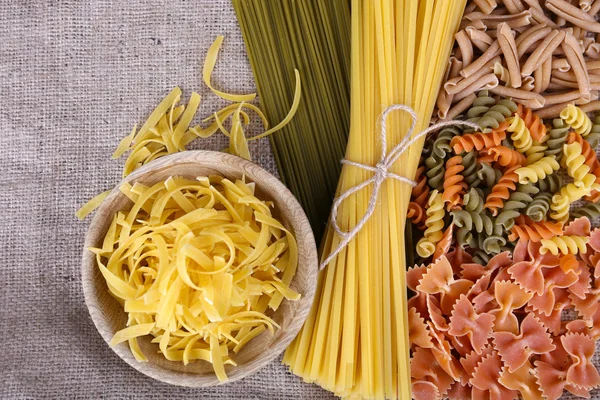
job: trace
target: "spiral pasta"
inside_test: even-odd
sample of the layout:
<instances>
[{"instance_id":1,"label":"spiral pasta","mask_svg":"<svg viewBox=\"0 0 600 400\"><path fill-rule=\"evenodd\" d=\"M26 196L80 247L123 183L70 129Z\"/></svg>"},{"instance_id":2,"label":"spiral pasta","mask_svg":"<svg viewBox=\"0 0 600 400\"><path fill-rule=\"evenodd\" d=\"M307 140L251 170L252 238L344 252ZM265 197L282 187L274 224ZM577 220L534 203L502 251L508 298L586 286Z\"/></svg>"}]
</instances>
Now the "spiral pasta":
<instances>
[{"instance_id":1,"label":"spiral pasta","mask_svg":"<svg viewBox=\"0 0 600 400\"><path fill-rule=\"evenodd\" d=\"M507 120L508 124L507 131L508 132L512 133L511 138L515 147L519 152L524 153L528 151L531 148L533 141L531 134L524 121L518 114L517 114Z\"/></svg>"},{"instance_id":2,"label":"spiral pasta","mask_svg":"<svg viewBox=\"0 0 600 400\"><path fill-rule=\"evenodd\" d=\"M592 220L600 217L600 204L590 203L584 206L576 208L577 209L572 210L571 215L575 218L586 217Z\"/></svg>"},{"instance_id":3,"label":"spiral pasta","mask_svg":"<svg viewBox=\"0 0 600 400\"><path fill-rule=\"evenodd\" d=\"M426 213L427 217L425 221L426 229L424 233L424 237L420 239L417 245L417 253L419 256L424 258L429 257L434 253L436 244L442 239L443 234L445 210L442 195L436 190L431 192Z\"/></svg>"},{"instance_id":4,"label":"spiral pasta","mask_svg":"<svg viewBox=\"0 0 600 400\"><path fill-rule=\"evenodd\" d=\"M500 145L506 137L506 131L493 131L489 133L475 132L477 133L467 133L461 136L455 136L452 140L450 144L457 155L464 151L469 152L475 149L479 151L483 149Z\"/></svg>"},{"instance_id":5,"label":"spiral pasta","mask_svg":"<svg viewBox=\"0 0 600 400\"><path fill-rule=\"evenodd\" d=\"M425 166L422 165L418 168L416 173L415 180L417 184L413 189L411 195L412 200L423 208L426 206L429 196L429 188L427 184L427 178L425 174Z\"/></svg>"},{"instance_id":6,"label":"spiral pasta","mask_svg":"<svg viewBox=\"0 0 600 400\"><path fill-rule=\"evenodd\" d=\"M587 250L587 244L589 240L589 237L571 235L573 236L558 236L548 239L542 239L541 244L540 253L545 254L549 252L554 255L563 254L579 254L577 253L585 254Z\"/></svg>"},{"instance_id":7,"label":"spiral pasta","mask_svg":"<svg viewBox=\"0 0 600 400\"><path fill-rule=\"evenodd\" d=\"M554 193L558 191L563 187L564 181L562 176L558 173L554 173L545 177L544 179L539 180L536 184L540 190L540 191L545 192Z\"/></svg>"},{"instance_id":8,"label":"spiral pasta","mask_svg":"<svg viewBox=\"0 0 600 400\"><path fill-rule=\"evenodd\" d=\"M529 217L532 221L536 222L540 222L545 218L549 211L552 200L552 195L547 192L541 192L537 194L527 206L525 210L525 215Z\"/></svg>"},{"instance_id":9,"label":"spiral pasta","mask_svg":"<svg viewBox=\"0 0 600 400\"><path fill-rule=\"evenodd\" d=\"M547 175L551 174L559 169L560 167L554 156L546 156L532 164L525 167L518 168L516 172L519 177L519 182L525 184L529 182L535 183L542 179L546 178Z\"/></svg>"},{"instance_id":10,"label":"spiral pasta","mask_svg":"<svg viewBox=\"0 0 600 400\"><path fill-rule=\"evenodd\" d=\"M514 226L515 222L514 220L521 215L521 211L527 207L533 200L533 196L539 192L539 189L531 184L520 184L505 203L503 208L496 218L496 223L503 226L506 230L510 230Z\"/></svg>"},{"instance_id":11,"label":"spiral pasta","mask_svg":"<svg viewBox=\"0 0 600 400\"><path fill-rule=\"evenodd\" d=\"M424 224L426 217L426 212L424 208L419 204L413 201L410 201L408 207L407 214L407 218L411 220L413 224L417 225L420 230L424 230L426 228Z\"/></svg>"},{"instance_id":12,"label":"spiral pasta","mask_svg":"<svg viewBox=\"0 0 600 400\"><path fill-rule=\"evenodd\" d=\"M565 223L568 220L569 216L570 203L568 197L559 194L552 196L552 202L550 208L552 211L550 217L556 221L561 223Z\"/></svg>"},{"instance_id":13,"label":"spiral pasta","mask_svg":"<svg viewBox=\"0 0 600 400\"><path fill-rule=\"evenodd\" d=\"M445 171L445 163L444 158L439 157L432 153L425 161L426 173L427 178L427 182L430 188L434 190L440 190L443 188Z\"/></svg>"},{"instance_id":14,"label":"spiral pasta","mask_svg":"<svg viewBox=\"0 0 600 400\"><path fill-rule=\"evenodd\" d=\"M488 158L485 157L486 155L491 158L492 161L497 162L500 166L504 167L521 166L526 165L526 159L524 155L517 151L508 148L504 146L496 146L485 150L480 153L483 155L482 163L488 161Z\"/></svg>"},{"instance_id":15,"label":"spiral pasta","mask_svg":"<svg viewBox=\"0 0 600 400\"><path fill-rule=\"evenodd\" d=\"M540 142L544 142L543 138L547 135L547 129L540 117L535 114L531 109L524 106L518 103L517 114L524 120L525 124L529 130L533 140Z\"/></svg>"},{"instance_id":16,"label":"spiral pasta","mask_svg":"<svg viewBox=\"0 0 600 400\"><path fill-rule=\"evenodd\" d=\"M563 151L564 155L563 158L563 162L567 168L567 174L573 178L575 182L581 182L585 176L589 173L590 167L584 162L586 161L585 157L582 153L582 148L580 144L576 142L564 145Z\"/></svg>"},{"instance_id":17,"label":"spiral pasta","mask_svg":"<svg viewBox=\"0 0 600 400\"><path fill-rule=\"evenodd\" d=\"M467 112L467 120L470 122L478 123L479 119L487 112L488 112L491 107L496 104L496 100L490 96L488 90L481 90L478 94L472 105ZM466 132L470 132L471 130L467 128Z\"/></svg>"},{"instance_id":18,"label":"spiral pasta","mask_svg":"<svg viewBox=\"0 0 600 400\"><path fill-rule=\"evenodd\" d=\"M482 211L484 207L483 194L481 190L482 189L472 188L464 195L464 208L468 211L476 212L478 213Z\"/></svg>"},{"instance_id":19,"label":"spiral pasta","mask_svg":"<svg viewBox=\"0 0 600 400\"><path fill-rule=\"evenodd\" d=\"M567 139L567 144L578 143L581 147L581 153L585 158L585 163L592 170L600 168L600 163L597 158L597 154L591 144L579 134L575 132L570 132ZM591 134L586 137L586 138L590 138Z\"/></svg>"},{"instance_id":20,"label":"spiral pasta","mask_svg":"<svg viewBox=\"0 0 600 400\"><path fill-rule=\"evenodd\" d=\"M555 156L556 160L559 161L561 160L563 153L563 147L568 137L571 126L567 124L561 119L559 118L552 121L552 128L548 132L548 140L546 141L547 149L544 154L547 156Z\"/></svg>"},{"instance_id":21,"label":"spiral pasta","mask_svg":"<svg viewBox=\"0 0 600 400\"><path fill-rule=\"evenodd\" d=\"M591 132L592 128L592 122L588 116L578 107L572 104L568 104L566 108L561 111L560 116L564 121L572 127L575 131L583 136L587 136Z\"/></svg>"},{"instance_id":22,"label":"spiral pasta","mask_svg":"<svg viewBox=\"0 0 600 400\"><path fill-rule=\"evenodd\" d=\"M512 241L521 240L529 240L535 242L539 242L543 239L550 239L555 236L562 235L563 231L562 224L555 222L542 221L540 222L534 222L527 224L516 225L512 228L508 239Z\"/></svg>"},{"instance_id":23,"label":"spiral pasta","mask_svg":"<svg viewBox=\"0 0 600 400\"><path fill-rule=\"evenodd\" d=\"M461 163L464 168L462 172L463 177L466 184L470 187L477 187L481 181L477 173L479 169L479 165L477 161L477 156L475 152L468 152L462 154L462 161Z\"/></svg>"},{"instance_id":24,"label":"spiral pasta","mask_svg":"<svg viewBox=\"0 0 600 400\"><path fill-rule=\"evenodd\" d=\"M544 157L546 151L548 147L546 144L533 140L531 146L525 153L527 157L526 160L526 164L529 165L534 163Z\"/></svg>"},{"instance_id":25,"label":"spiral pasta","mask_svg":"<svg viewBox=\"0 0 600 400\"><path fill-rule=\"evenodd\" d=\"M478 178L479 178L484 186L490 188L494 186L500 179L502 175L503 175L501 171L497 169L492 167L489 163L484 163L480 162L478 163L479 167L477 173Z\"/></svg>"},{"instance_id":26,"label":"spiral pasta","mask_svg":"<svg viewBox=\"0 0 600 400\"><path fill-rule=\"evenodd\" d=\"M514 101L507 99L501 100L493 106L479 118L476 122L481 128L483 132L490 132L491 130L500 128L500 124L506 121L506 119L514 114L518 108Z\"/></svg>"},{"instance_id":27,"label":"spiral pasta","mask_svg":"<svg viewBox=\"0 0 600 400\"><path fill-rule=\"evenodd\" d=\"M437 136L433 142L432 152L439 158L445 158L447 154L452 151L451 141L452 141L461 134L461 129L456 126L449 126L444 128L439 132Z\"/></svg>"},{"instance_id":28,"label":"spiral pasta","mask_svg":"<svg viewBox=\"0 0 600 400\"><path fill-rule=\"evenodd\" d=\"M500 179L499 179L497 184L493 186L491 193L487 196L484 208L489 209L493 216L498 215L498 210L504 206L504 201L508 199L511 191L514 191L519 178L515 171L518 167L515 166L508 169Z\"/></svg>"},{"instance_id":29,"label":"spiral pasta","mask_svg":"<svg viewBox=\"0 0 600 400\"><path fill-rule=\"evenodd\" d=\"M451 211L450 214L453 219L453 224L460 228L465 228L470 231L473 230L479 233L485 233L489 235L493 233L495 223L492 217L488 215L486 211L479 212L460 209Z\"/></svg>"},{"instance_id":30,"label":"spiral pasta","mask_svg":"<svg viewBox=\"0 0 600 400\"><path fill-rule=\"evenodd\" d=\"M462 196L466 190L467 185L464 181L464 176L461 175L465 168L462 164L462 156L453 156L446 163L446 167L443 185L444 190L442 194L443 201L447 204L447 209L450 210L456 206L460 205L462 202Z\"/></svg>"},{"instance_id":31,"label":"spiral pasta","mask_svg":"<svg viewBox=\"0 0 600 400\"><path fill-rule=\"evenodd\" d=\"M596 176L590 174L586 174L581 181L569 184L561 188L559 194L567 198L570 204L578 200L579 200L585 196L589 196L593 190L600 190L600 184L596 183Z\"/></svg>"}]
</instances>

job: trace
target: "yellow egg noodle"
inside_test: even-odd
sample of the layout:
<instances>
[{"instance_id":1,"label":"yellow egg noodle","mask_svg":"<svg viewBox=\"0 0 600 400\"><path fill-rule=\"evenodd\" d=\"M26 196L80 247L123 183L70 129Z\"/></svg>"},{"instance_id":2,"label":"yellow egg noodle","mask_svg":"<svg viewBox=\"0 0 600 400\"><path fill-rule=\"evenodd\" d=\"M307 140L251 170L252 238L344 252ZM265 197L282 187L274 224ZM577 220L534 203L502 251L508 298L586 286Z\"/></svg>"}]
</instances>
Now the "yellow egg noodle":
<instances>
[{"instance_id":1,"label":"yellow egg noodle","mask_svg":"<svg viewBox=\"0 0 600 400\"><path fill-rule=\"evenodd\" d=\"M389 178L382 184L375 213L354 239L328 265L320 275L314 305L301 332L285 353L284 360L293 372L309 382L315 382L338 395L359 398L390 398L411 399L410 378L405 249L404 244L405 214L410 200L411 186ZM352 0L351 100L351 127L345 159L365 165L375 165L380 154L381 146L378 116L392 104L404 104L413 108L418 116L415 134L424 130L429 124L453 42L465 5L465 0L412 0L382 1ZM348 232L365 214L373 187L368 186L339 206L337 223ZM414 177L424 141L419 139L393 166L390 172L403 177ZM397 110L388 120L387 141L392 146L396 145L409 129L411 120L408 114ZM337 195L371 178L374 173L345 164L338 186ZM323 261L342 239L329 227L321 246Z\"/></svg>"},{"instance_id":2,"label":"yellow egg noodle","mask_svg":"<svg viewBox=\"0 0 600 400\"><path fill-rule=\"evenodd\" d=\"M196 138L208 138L219 130L229 138L229 147L223 151L251 160L247 142L266 137L284 128L292 119L299 108L301 97L301 83L299 71L294 69L296 79L294 95L291 107L284 119L271 129L264 114L257 106L246 102L254 99L255 95L233 95L216 90L209 80L214 68L223 37L219 35L209 50L203 69L204 82L217 96L236 102L223 108L204 120L204 123L214 120L209 126L203 128L199 125L190 126L200 105L201 97L198 93L193 92L187 105L176 105L180 102L182 93L179 87L174 88L159 104L150 115L139 131L134 127L129 135L122 139L112 156L113 159L118 158L130 151L123 168L123 178L138 168L162 156L186 150L186 146ZM247 139L243 127L252 121L243 108L251 110L259 117L266 131ZM82 219L98 207L104 198L97 195L77 211L76 216ZM231 127L229 131L224 126L225 120L231 117Z\"/></svg>"},{"instance_id":3,"label":"yellow egg noodle","mask_svg":"<svg viewBox=\"0 0 600 400\"><path fill-rule=\"evenodd\" d=\"M273 332L279 325L265 314L268 309L276 310L284 299L297 300L301 297L289 287L298 264L298 251L294 235L274 218L271 211L273 204L260 200L255 196L253 183L213 176L190 180L175 176L148 187L139 183L122 185L120 191L134 202L130 210L117 212L100 248L89 249L96 254L98 265L111 293L123 307L128 316L127 327L117 332L111 341L111 347L127 340L136 360L147 361L136 338L151 334L160 351L168 360L188 363L198 359L211 362L219 381L227 381L225 364L235 365L234 356L246 343L266 330Z\"/></svg>"}]
</instances>

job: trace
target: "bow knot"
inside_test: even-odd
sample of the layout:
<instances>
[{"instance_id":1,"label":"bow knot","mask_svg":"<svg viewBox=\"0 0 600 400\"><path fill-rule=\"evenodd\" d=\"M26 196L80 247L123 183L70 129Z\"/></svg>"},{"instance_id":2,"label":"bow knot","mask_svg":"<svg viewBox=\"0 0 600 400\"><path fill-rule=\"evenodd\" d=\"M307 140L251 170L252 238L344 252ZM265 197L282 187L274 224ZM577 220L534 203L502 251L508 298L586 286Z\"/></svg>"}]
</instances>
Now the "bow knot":
<instances>
[{"instance_id":1,"label":"bow knot","mask_svg":"<svg viewBox=\"0 0 600 400\"><path fill-rule=\"evenodd\" d=\"M416 183L412 179L390 172L391 168L401 155L407 151L413 143L429 133L447 126L455 126L462 125L477 129L481 129L477 124L466 121L444 121L433 125L412 137L418 117L416 113L411 107L400 104L394 104L387 108L380 116L380 129L381 151L380 159L375 166L368 165L344 159L342 164L356 167L373 173L372 177L343 192L334 201L331 213L331 223L335 231L342 239L338 245L320 265L320 270L324 267L345 248L363 227L374 213L380 188L384 181L388 179L394 179L408 184L414 187ZM358 192L373 183L372 193L369 199L367 210L363 216L349 232L342 231L337 222L337 214L341 203L353 194ZM411 126L401 141L388 153L387 148L387 117L389 113L396 110L406 111L412 118Z\"/></svg>"}]
</instances>

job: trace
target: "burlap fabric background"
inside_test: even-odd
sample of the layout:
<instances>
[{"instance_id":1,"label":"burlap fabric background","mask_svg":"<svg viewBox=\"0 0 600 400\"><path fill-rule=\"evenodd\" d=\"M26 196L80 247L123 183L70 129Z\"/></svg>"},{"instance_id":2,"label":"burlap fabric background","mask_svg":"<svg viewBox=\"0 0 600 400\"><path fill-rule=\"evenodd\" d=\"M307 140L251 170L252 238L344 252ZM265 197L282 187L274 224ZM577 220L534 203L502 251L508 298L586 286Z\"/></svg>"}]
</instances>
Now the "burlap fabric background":
<instances>
[{"instance_id":1,"label":"burlap fabric background","mask_svg":"<svg viewBox=\"0 0 600 400\"><path fill-rule=\"evenodd\" d=\"M194 89L204 97L199 115L205 116L223 105L201 84L200 65L209 46L218 34L226 35L226 39L214 77L215 84L224 89L246 93L254 90L251 73L230 0L180 1L141 0L130 1L66 1L0 0L0 255L0 399L28 398L109 398L294 399L328 399L334 396L313 385L303 383L276 360L251 378L210 390L184 389L157 382L135 371L116 356L98 334L88 314L81 291L80 260L84 235L89 221L80 222L73 216L77 208L92 196L113 186L119 181L123 160L111 161L109 157L120 139L129 133L133 123L141 123L163 96L176 85L182 86L186 99ZM268 141L264 140L250 146L256 161L272 172L276 172ZM218 150L226 146L225 138L219 135L207 140L195 142L193 147Z\"/></svg>"},{"instance_id":2,"label":"burlap fabric background","mask_svg":"<svg viewBox=\"0 0 600 400\"><path fill-rule=\"evenodd\" d=\"M209 1L29 1L1 0L0 5L0 188L0 399L27 398L103 398L296 399L326 399L334 397L314 385L304 384L276 360L250 379L209 390L191 390L163 384L136 372L113 353L97 332L88 314L81 291L80 262L84 235L89 221L80 222L73 216L77 208L92 196L115 185L120 179L123 160L111 161L110 157L120 139L129 133L134 123L141 123L163 96L179 84L187 98L193 89L202 94L203 102L199 115L205 116L223 105L201 84L200 67L208 48L218 33L226 38L214 77L215 84L222 88L247 93L254 90L253 80L234 13L229 0ZM271 171L276 172L267 139L250 148L258 162ZM220 135L208 140L195 143L193 147L218 150L226 146L225 138Z\"/></svg>"}]
</instances>

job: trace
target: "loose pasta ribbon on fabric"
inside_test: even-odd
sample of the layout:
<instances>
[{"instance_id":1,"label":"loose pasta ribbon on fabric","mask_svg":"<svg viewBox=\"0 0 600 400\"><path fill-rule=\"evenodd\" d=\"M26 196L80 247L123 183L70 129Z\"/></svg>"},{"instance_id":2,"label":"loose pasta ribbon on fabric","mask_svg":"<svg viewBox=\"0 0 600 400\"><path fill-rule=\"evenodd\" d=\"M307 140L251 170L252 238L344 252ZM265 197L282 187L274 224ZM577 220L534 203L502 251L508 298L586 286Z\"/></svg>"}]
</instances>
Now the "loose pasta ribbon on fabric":
<instances>
[{"instance_id":1,"label":"loose pasta ribbon on fabric","mask_svg":"<svg viewBox=\"0 0 600 400\"><path fill-rule=\"evenodd\" d=\"M374 166L364 164L344 159L342 163L375 173L372 177L340 194L333 203L331 214L331 224L335 231L342 239L338 245L319 266L321 270L343 250L365 225L374 213L381 185L388 179L394 179L408 184L414 187L418 184L411 179L389 171L402 154L406 152L412 144L428 134L444 127L463 125L479 131L480 127L477 123L465 121L445 121L437 123L420 132L413 137L414 130L418 117L416 113L411 107L401 104L395 104L388 107L380 116L380 127L381 153L378 163ZM340 205L352 195L364 189L369 185L373 185L372 193L368 203L367 211L351 230L343 232L337 221L337 215ZM400 142L387 153L387 118L390 113L397 110L401 110L409 114L412 119L410 128Z\"/></svg>"}]
</instances>

